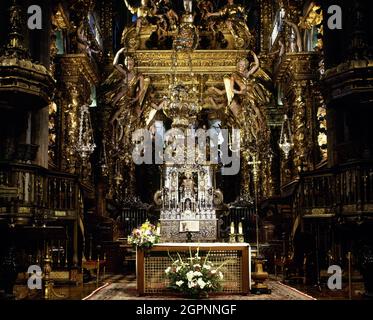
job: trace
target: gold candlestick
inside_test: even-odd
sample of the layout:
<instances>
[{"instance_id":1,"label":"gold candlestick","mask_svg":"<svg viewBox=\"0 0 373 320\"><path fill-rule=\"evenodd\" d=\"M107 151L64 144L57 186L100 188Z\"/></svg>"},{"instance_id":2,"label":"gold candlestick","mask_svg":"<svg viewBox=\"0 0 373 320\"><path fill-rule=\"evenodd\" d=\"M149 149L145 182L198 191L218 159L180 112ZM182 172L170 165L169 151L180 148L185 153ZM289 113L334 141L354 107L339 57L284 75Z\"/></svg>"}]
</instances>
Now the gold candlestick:
<instances>
[{"instance_id":1,"label":"gold candlestick","mask_svg":"<svg viewBox=\"0 0 373 320\"><path fill-rule=\"evenodd\" d=\"M261 162L256 160L256 155L254 155L251 162L248 162L248 164L253 166L253 178L254 186L255 200L255 204L256 224L256 237L257 253L257 257L259 257L259 231L258 204L258 191L257 187L258 179L258 172L259 170L258 165L262 163Z\"/></svg>"},{"instance_id":2,"label":"gold candlestick","mask_svg":"<svg viewBox=\"0 0 373 320\"><path fill-rule=\"evenodd\" d=\"M236 241L235 226L233 221L232 220L230 227L229 242L231 243L235 243Z\"/></svg>"}]
</instances>

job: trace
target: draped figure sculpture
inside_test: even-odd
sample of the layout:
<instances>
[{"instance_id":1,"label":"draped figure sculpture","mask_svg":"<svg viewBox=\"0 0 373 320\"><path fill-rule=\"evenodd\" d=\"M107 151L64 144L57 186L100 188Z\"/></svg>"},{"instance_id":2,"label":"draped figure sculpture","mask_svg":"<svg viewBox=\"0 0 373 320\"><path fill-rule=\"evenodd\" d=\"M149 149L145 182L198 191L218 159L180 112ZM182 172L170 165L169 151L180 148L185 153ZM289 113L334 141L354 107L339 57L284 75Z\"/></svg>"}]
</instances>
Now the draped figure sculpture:
<instances>
[{"instance_id":1,"label":"draped figure sculpture","mask_svg":"<svg viewBox=\"0 0 373 320\"><path fill-rule=\"evenodd\" d=\"M232 97L237 99L232 99L231 111L237 116L239 109L244 109L243 112L247 111L247 108L243 108L244 106L249 106L255 114L260 122L263 122L261 111L258 107L270 103L270 94L263 84L258 81L256 76L254 76L260 68L259 61L255 53L251 51L254 61L251 65L247 59L241 59L237 64L237 70L231 76L230 85L226 87L228 98Z\"/></svg>"},{"instance_id":2,"label":"draped figure sculpture","mask_svg":"<svg viewBox=\"0 0 373 320\"><path fill-rule=\"evenodd\" d=\"M126 0L124 0L125 5L132 14L136 15L137 20L136 21L136 36L138 36L143 26L147 24L148 23L148 19L154 16L156 12L156 8L149 5L149 0L141 0L141 5L136 7L132 5Z\"/></svg>"},{"instance_id":3,"label":"draped figure sculpture","mask_svg":"<svg viewBox=\"0 0 373 320\"><path fill-rule=\"evenodd\" d=\"M124 59L124 64L119 63L120 58L126 49L122 48L117 53L113 61L114 71L103 84L111 89L104 95L105 103L111 106L109 121L113 129L113 142L118 143L122 140L126 139L130 139L130 134L135 127L140 114L141 114L141 108L147 88L149 85L150 80L144 76L135 69L135 61L133 57L127 55Z\"/></svg>"},{"instance_id":4,"label":"draped figure sculpture","mask_svg":"<svg viewBox=\"0 0 373 320\"><path fill-rule=\"evenodd\" d=\"M250 51L252 58L252 62L245 58L240 58L237 63L236 70L229 76L225 76L223 80L224 84L224 89L219 89L215 87L210 87L207 91L208 96L205 100L205 104L214 110L220 110L224 109L222 98L225 98L226 125L240 130L240 147L243 159L252 160L253 155L256 155L260 163L260 177L261 188L269 193L271 189L270 170L271 170L270 161L271 146L270 143L270 132L266 118L266 113L267 107L271 102L272 94L268 83L270 79L268 75L260 67L260 63L258 58L254 52ZM253 173L250 167L245 160L241 168L242 176L242 189L248 194L250 194L250 187L254 178Z\"/></svg>"},{"instance_id":5,"label":"draped figure sculpture","mask_svg":"<svg viewBox=\"0 0 373 320\"><path fill-rule=\"evenodd\" d=\"M243 58L238 61L236 71L229 77L224 78L225 89L223 90L213 87L209 91L213 91L221 95L226 94L229 111L233 117L235 123L249 135L245 137L250 141L258 141L259 135L259 131L262 134L266 127L265 111L262 108L270 102L271 93L263 84L260 80L269 80L268 76L260 67L259 59L254 52L250 51L251 55L253 56L254 62L250 64L246 58Z\"/></svg>"},{"instance_id":6,"label":"draped figure sculpture","mask_svg":"<svg viewBox=\"0 0 373 320\"><path fill-rule=\"evenodd\" d=\"M233 0L227 0L227 4L223 8L216 12L210 12L206 13L206 17L220 17L224 19L225 24L232 35L234 39L236 48L242 48L250 46L251 44L252 37L246 22L247 17L245 7L239 4L235 4Z\"/></svg>"}]
</instances>

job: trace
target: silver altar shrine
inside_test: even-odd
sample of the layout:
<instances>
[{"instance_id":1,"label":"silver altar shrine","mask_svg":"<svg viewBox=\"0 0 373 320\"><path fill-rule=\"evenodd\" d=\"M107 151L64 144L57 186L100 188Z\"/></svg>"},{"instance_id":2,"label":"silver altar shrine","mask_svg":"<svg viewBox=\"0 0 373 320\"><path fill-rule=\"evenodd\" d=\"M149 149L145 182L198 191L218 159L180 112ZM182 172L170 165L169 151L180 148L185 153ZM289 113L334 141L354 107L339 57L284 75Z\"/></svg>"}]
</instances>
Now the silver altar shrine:
<instances>
[{"instance_id":1,"label":"silver altar shrine","mask_svg":"<svg viewBox=\"0 0 373 320\"><path fill-rule=\"evenodd\" d=\"M214 197L215 193L214 186L214 178L213 167L209 165L191 166L169 166L165 165L163 173L163 188L161 189L162 195L161 197L162 205L160 216L160 233L162 242L184 242L189 241L193 242L206 241L217 241L217 221L216 212L214 206Z\"/></svg>"}]
</instances>

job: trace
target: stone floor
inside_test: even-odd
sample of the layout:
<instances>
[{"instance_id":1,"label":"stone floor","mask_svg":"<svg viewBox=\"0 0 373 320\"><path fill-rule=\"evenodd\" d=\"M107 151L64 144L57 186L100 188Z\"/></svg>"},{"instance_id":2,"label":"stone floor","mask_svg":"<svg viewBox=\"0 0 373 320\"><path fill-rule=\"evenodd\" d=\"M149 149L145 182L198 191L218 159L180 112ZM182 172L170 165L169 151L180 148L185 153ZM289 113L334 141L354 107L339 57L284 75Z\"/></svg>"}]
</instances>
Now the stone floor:
<instances>
[{"instance_id":1,"label":"stone floor","mask_svg":"<svg viewBox=\"0 0 373 320\"><path fill-rule=\"evenodd\" d=\"M76 300L81 300L85 298L89 300L128 300L145 299L137 296L136 287L136 280L134 275L108 275L99 283L99 291L94 280L83 285L76 286L56 285L54 290L57 295L51 299ZM349 300L348 286L344 286L342 290L336 291L331 291L324 284L320 287L312 286L306 286L301 284L291 283L283 284L280 277L276 278L272 276L268 284L272 292L269 296L265 294L259 295L254 295L242 296L238 295L230 296L211 296L210 299L226 299L249 300L307 300L311 299L324 300ZM16 300L37 300L42 299L41 292L36 290L32 291L28 290L26 286L22 285L16 285L14 291ZM352 300L360 300L364 299L363 293L364 289L362 283L353 283ZM159 297L146 297L149 299L159 299ZM176 299L173 297L165 297L168 299Z\"/></svg>"},{"instance_id":2,"label":"stone floor","mask_svg":"<svg viewBox=\"0 0 373 320\"><path fill-rule=\"evenodd\" d=\"M136 280L132 277L118 277L114 282L106 284L87 297L86 300L159 300L160 296L146 296L138 297L136 289ZM271 294L263 294L259 295L255 294L243 295L215 295L211 294L208 299L211 300L314 300L314 298L299 291L289 286L283 284L278 281L269 280L268 285L271 290ZM172 300L183 300L183 298L170 295L166 296L162 296L161 299Z\"/></svg>"}]
</instances>

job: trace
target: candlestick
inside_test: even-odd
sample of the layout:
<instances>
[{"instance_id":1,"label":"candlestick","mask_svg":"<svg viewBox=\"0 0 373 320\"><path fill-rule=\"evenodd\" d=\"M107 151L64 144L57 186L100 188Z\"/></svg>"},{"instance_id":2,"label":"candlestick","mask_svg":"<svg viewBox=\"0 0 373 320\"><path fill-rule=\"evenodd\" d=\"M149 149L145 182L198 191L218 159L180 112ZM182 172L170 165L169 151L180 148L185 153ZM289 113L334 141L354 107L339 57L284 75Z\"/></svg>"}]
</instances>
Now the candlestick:
<instances>
[{"instance_id":1,"label":"candlestick","mask_svg":"<svg viewBox=\"0 0 373 320\"><path fill-rule=\"evenodd\" d=\"M239 222L238 231L238 232L241 236L243 233L243 231L242 222Z\"/></svg>"},{"instance_id":2,"label":"candlestick","mask_svg":"<svg viewBox=\"0 0 373 320\"><path fill-rule=\"evenodd\" d=\"M166 209L165 208L165 192L163 188L162 189L162 210ZM162 179L161 180L162 182Z\"/></svg>"},{"instance_id":3,"label":"candlestick","mask_svg":"<svg viewBox=\"0 0 373 320\"><path fill-rule=\"evenodd\" d=\"M68 265L68 239L66 239L65 246L65 267L69 266Z\"/></svg>"},{"instance_id":4,"label":"candlestick","mask_svg":"<svg viewBox=\"0 0 373 320\"><path fill-rule=\"evenodd\" d=\"M157 224L156 233L159 237L160 235L160 227L161 229L160 223Z\"/></svg>"},{"instance_id":5,"label":"candlestick","mask_svg":"<svg viewBox=\"0 0 373 320\"><path fill-rule=\"evenodd\" d=\"M234 234L235 233L235 229L234 222L231 222L230 230L230 234Z\"/></svg>"},{"instance_id":6,"label":"candlestick","mask_svg":"<svg viewBox=\"0 0 373 320\"><path fill-rule=\"evenodd\" d=\"M58 249L57 254L57 263L59 267L61 264L61 257L60 250L61 246L60 241L59 239L57 242Z\"/></svg>"}]
</instances>

